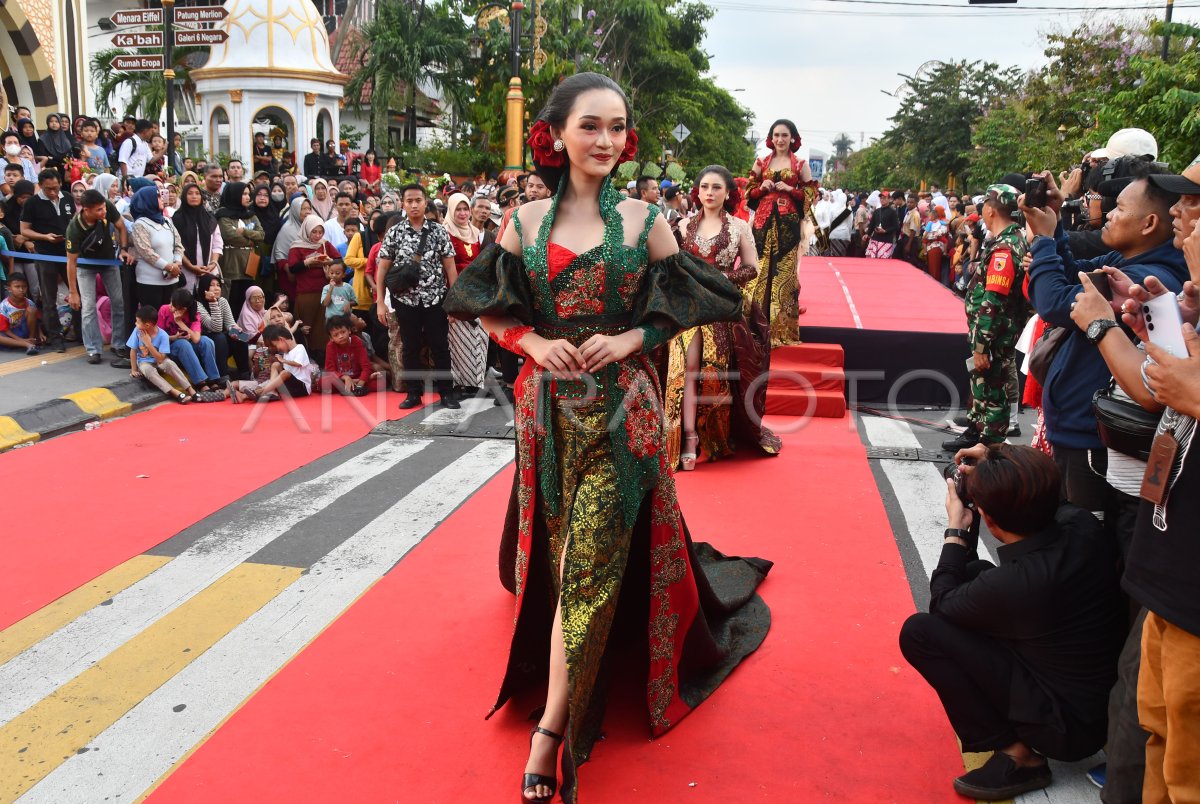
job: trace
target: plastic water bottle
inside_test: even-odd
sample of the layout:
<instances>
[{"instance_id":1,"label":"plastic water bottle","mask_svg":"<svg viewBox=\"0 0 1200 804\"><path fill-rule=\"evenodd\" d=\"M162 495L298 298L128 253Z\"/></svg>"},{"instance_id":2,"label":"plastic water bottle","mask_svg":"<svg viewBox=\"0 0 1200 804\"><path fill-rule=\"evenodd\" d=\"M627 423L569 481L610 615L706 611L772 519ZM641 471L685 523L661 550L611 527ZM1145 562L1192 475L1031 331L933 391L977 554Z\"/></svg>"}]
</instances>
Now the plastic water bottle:
<instances>
[{"instance_id":1,"label":"plastic water bottle","mask_svg":"<svg viewBox=\"0 0 1200 804\"><path fill-rule=\"evenodd\" d=\"M93 421L85 423L84 430L89 431L95 430L101 428L101 422L97 421Z\"/></svg>"}]
</instances>

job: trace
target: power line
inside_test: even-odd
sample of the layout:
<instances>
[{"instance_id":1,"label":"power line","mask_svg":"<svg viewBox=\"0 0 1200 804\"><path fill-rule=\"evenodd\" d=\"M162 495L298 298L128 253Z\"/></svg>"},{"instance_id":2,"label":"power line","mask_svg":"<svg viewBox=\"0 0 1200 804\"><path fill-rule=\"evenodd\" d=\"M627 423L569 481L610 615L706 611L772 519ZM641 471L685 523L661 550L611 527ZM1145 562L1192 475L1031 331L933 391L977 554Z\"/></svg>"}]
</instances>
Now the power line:
<instances>
[{"instance_id":1,"label":"power line","mask_svg":"<svg viewBox=\"0 0 1200 804\"><path fill-rule=\"evenodd\" d=\"M818 2L845 3L872 6L889 6L943 8L967 11L972 14L991 11L1003 13L1011 9L991 7L976 9L969 9L961 3L947 3L915 2L911 0L817 0ZM811 13L830 13L819 9L788 8L735 0L710 0L709 4L719 8L760 12L798 14ZM1023 5L1010 10L1015 11L1142 11L1146 10L1159 11L1163 8L1161 4L1135 6L1035 6ZM1174 3L1174 8L1200 8L1200 3ZM855 10L848 13L860 13Z\"/></svg>"},{"instance_id":2,"label":"power line","mask_svg":"<svg viewBox=\"0 0 1200 804\"><path fill-rule=\"evenodd\" d=\"M942 9L938 15L939 19L964 18L983 19L1004 17L1009 18L1027 18L1057 15L1077 15L1088 14L1096 11L1127 12L1160 11L1160 6L1047 7L1043 6L1017 8L1009 7L969 7L959 4L924 3L877 0L818 0L822 2L841 2L880 6L882 10L815 8L784 8L723 0L709 0L709 5L718 10L830 17L843 16L912 19L913 13L900 10L905 7L933 8ZM1175 8L1200 8L1200 4L1190 3L1184 4L1176 3ZM896 10L886 10L889 6Z\"/></svg>"}]
</instances>

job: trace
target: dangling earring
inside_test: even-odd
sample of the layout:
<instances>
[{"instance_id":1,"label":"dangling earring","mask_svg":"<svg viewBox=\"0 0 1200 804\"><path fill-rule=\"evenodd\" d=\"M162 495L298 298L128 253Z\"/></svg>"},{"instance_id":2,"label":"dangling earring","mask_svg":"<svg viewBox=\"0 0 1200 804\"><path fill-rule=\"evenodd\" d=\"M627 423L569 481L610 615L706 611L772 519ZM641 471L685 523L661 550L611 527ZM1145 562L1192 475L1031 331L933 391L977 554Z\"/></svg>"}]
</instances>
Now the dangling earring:
<instances>
[{"instance_id":1,"label":"dangling earring","mask_svg":"<svg viewBox=\"0 0 1200 804\"><path fill-rule=\"evenodd\" d=\"M553 150L557 152L562 152L565 148L565 144L562 139L556 139L553 144Z\"/></svg>"}]
</instances>

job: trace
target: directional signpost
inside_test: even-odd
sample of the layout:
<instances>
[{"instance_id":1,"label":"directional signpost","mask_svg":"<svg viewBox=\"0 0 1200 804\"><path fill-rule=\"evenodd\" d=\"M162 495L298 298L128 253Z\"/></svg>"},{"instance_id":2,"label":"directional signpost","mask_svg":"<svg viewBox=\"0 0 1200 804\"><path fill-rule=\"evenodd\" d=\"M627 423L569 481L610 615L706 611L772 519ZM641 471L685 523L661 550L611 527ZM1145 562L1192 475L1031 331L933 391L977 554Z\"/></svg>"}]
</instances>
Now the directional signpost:
<instances>
[{"instance_id":1,"label":"directional signpost","mask_svg":"<svg viewBox=\"0 0 1200 804\"><path fill-rule=\"evenodd\" d=\"M163 25L163 9L144 9L142 10L124 10L115 12L110 18L111 22L117 26L148 25Z\"/></svg>"},{"instance_id":2,"label":"directional signpost","mask_svg":"<svg viewBox=\"0 0 1200 804\"><path fill-rule=\"evenodd\" d=\"M150 71L163 71L166 85L167 165L174 163L174 77L172 51L174 47L207 46L223 44L229 37L225 31L198 27L219 22L228 17L228 11L222 6L195 6L175 8L176 0L161 0L162 8L117 11L109 18L114 26L121 28L132 26L162 26L162 31L120 31L111 40L119 48L140 49L162 49L162 53L148 54L125 54L114 57L111 63L112 69L121 72ZM175 25L182 26L185 30L174 30Z\"/></svg>"},{"instance_id":3,"label":"directional signpost","mask_svg":"<svg viewBox=\"0 0 1200 804\"><path fill-rule=\"evenodd\" d=\"M177 30L174 34L174 46L195 46L223 44L228 38L227 32L220 30Z\"/></svg>"},{"instance_id":4,"label":"directional signpost","mask_svg":"<svg viewBox=\"0 0 1200 804\"><path fill-rule=\"evenodd\" d=\"M160 71L164 69L165 63L163 54L155 54L153 55L123 55L114 57L111 62L111 66L114 71L121 72Z\"/></svg>"},{"instance_id":5,"label":"directional signpost","mask_svg":"<svg viewBox=\"0 0 1200 804\"><path fill-rule=\"evenodd\" d=\"M195 6L175 9L173 16L173 22L177 25L193 25L207 23L215 23L219 22L228 16L228 12L223 6Z\"/></svg>"},{"instance_id":6,"label":"directional signpost","mask_svg":"<svg viewBox=\"0 0 1200 804\"><path fill-rule=\"evenodd\" d=\"M122 32L113 36L111 40L116 47L123 48L162 48L164 40L162 32Z\"/></svg>"}]
</instances>

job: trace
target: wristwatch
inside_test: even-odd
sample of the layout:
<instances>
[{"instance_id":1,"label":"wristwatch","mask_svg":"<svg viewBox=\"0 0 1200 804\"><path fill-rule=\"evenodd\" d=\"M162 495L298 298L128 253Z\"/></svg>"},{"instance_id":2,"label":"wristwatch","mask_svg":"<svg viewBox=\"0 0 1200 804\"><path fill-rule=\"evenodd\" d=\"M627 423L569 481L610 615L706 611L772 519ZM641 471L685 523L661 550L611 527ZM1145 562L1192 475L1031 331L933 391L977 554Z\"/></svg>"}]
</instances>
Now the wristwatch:
<instances>
[{"instance_id":1,"label":"wristwatch","mask_svg":"<svg viewBox=\"0 0 1200 804\"><path fill-rule=\"evenodd\" d=\"M1086 338L1094 345L1098 345L1108 331L1120 325L1114 319L1098 319L1090 323L1086 331Z\"/></svg>"}]
</instances>

